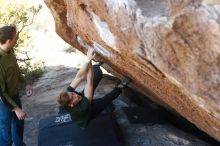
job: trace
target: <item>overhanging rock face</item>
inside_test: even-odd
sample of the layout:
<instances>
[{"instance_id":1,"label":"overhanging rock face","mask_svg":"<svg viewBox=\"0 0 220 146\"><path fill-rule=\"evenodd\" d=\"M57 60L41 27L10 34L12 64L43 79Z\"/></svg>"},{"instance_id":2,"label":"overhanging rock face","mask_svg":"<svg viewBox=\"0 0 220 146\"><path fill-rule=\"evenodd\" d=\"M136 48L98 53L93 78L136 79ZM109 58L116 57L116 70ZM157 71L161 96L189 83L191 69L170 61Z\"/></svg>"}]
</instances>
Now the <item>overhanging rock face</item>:
<instances>
[{"instance_id":1,"label":"overhanging rock face","mask_svg":"<svg viewBox=\"0 0 220 146\"><path fill-rule=\"evenodd\" d=\"M94 48L98 53L99 57L103 59L111 68L123 75L129 76L133 82L143 93L148 94L151 90L151 99L170 109L178 113L194 124L199 128L220 142L220 0L157 0L153 1L143 0L45 0L53 15L56 23L56 32L67 42L81 51L85 53L88 47Z\"/></svg>"}]
</instances>

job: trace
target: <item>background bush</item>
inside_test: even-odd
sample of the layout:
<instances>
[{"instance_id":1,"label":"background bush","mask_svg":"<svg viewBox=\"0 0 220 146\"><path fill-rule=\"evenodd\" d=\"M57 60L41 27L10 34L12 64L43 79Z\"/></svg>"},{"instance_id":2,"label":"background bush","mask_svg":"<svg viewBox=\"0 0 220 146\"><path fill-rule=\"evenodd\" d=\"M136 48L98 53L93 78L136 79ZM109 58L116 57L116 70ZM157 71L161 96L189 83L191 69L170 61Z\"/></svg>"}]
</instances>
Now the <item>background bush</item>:
<instances>
[{"instance_id":1,"label":"background bush","mask_svg":"<svg viewBox=\"0 0 220 146\"><path fill-rule=\"evenodd\" d=\"M19 1L13 0L3 1L5 0L0 0L0 27L1 27L5 25L12 25L16 26L17 30L19 33L19 38L15 47L15 51L19 66L20 66L22 72L26 79L32 82L33 81L44 73L45 67L43 62L33 63L31 62L32 58L29 58L29 57L28 53L31 48L31 38L28 27L29 26L33 23L35 15L40 11L42 7L40 5L36 7L21 0Z\"/></svg>"}]
</instances>

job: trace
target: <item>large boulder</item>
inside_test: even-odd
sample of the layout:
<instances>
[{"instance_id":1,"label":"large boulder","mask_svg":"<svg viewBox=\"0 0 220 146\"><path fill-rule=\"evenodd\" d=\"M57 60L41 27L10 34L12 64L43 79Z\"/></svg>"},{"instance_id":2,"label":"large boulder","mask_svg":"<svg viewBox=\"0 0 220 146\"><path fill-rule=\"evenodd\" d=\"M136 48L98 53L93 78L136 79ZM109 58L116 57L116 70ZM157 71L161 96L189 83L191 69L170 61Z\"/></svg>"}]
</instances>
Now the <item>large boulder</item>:
<instances>
[{"instance_id":1,"label":"large boulder","mask_svg":"<svg viewBox=\"0 0 220 146\"><path fill-rule=\"evenodd\" d=\"M128 76L133 80L133 84L141 91L145 94L150 96L152 100L177 113L220 142L220 57L220 0L118 0L44 0L54 17L56 26L56 31L63 39L74 47L85 53L89 47L94 48L101 59L117 73Z\"/></svg>"}]
</instances>

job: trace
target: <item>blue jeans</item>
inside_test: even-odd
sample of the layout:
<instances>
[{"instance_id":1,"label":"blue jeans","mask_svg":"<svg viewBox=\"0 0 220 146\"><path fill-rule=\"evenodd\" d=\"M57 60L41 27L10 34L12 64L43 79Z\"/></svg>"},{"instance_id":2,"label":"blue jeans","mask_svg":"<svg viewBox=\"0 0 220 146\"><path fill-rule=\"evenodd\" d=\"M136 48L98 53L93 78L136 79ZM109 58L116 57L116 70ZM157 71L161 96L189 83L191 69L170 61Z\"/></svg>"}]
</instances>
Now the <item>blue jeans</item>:
<instances>
[{"instance_id":1,"label":"blue jeans","mask_svg":"<svg viewBox=\"0 0 220 146\"><path fill-rule=\"evenodd\" d=\"M15 112L11 112L9 108L0 100L0 146L11 146L13 140L14 145L17 146L23 146L23 138L24 124L24 120L19 120L16 115ZM17 95L13 97L12 98L19 107L22 108L21 102L19 96L20 95Z\"/></svg>"}]
</instances>

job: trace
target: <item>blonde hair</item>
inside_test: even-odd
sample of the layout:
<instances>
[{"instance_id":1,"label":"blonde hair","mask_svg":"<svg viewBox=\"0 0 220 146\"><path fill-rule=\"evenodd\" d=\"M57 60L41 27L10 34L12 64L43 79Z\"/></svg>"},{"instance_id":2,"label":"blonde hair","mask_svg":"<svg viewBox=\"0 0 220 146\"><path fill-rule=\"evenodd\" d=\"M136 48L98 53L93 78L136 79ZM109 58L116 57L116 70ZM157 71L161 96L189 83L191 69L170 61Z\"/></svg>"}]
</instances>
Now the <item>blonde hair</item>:
<instances>
[{"instance_id":1,"label":"blonde hair","mask_svg":"<svg viewBox=\"0 0 220 146\"><path fill-rule=\"evenodd\" d=\"M67 92L61 92L59 96L57 97L57 101L60 105L65 106L67 106L68 105L70 100L68 95Z\"/></svg>"}]
</instances>

